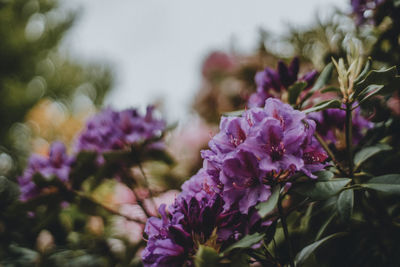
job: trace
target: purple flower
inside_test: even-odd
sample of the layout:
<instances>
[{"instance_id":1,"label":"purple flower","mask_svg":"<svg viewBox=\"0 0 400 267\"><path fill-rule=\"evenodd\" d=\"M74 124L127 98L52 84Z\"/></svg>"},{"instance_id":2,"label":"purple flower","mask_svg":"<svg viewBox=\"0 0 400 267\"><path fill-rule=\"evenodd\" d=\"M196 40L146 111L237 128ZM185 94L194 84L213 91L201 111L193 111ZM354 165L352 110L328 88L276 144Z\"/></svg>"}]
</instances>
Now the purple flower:
<instances>
[{"instance_id":1,"label":"purple flower","mask_svg":"<svg viewBox=\"0 0 400 267\"><path fill-rule=\"evenodd\" d=\"M212 197L220 192L220 187L218 184L218 177L214 177L208 173L207 169L202 168L190 179L185 182L182 186L182 192L179 196L188 200L194 197L199 201L204 198Z\"/></svg>"},{"instance_id":2,"label":"purple flower","mask_svg":"<svg viewBox=\"0 0 400 267\"><path fill-rule=\"evenodd\" d=\"M220 125L220 132L216 135L213 138L209 143L209 148L215 152L215 153L220 154L226 155L232 152L241 147L242 144L244 143L248 136L249 132L251 126L248 121L236 118L237 117L222 117Z\"/></svg>"},{"instance_id":3,"label":"purple flower","mask_svg":"<svg viewBox=\"0 0 400 267\"><path fill-rule=\"evenodd\" d=\"M327 156L313 136L315 129L315 122L306 118L305 114L292 108L291 106L273 98L266 99L264 108L252 108L244 112L242 117L235 117L225 118L221 121L220 132L209 142L210 150L201 152L203 159L208 163L209 169L208 173L212 175L215 186L221 190L225 210L238 206L239 211L245 214L258 203L267 200L270 195L270 186L277 183L286 182L294 173L301 172L314 179L315 177L312 173L321 170L326 166L325 162ZM214 177L219 177L219 181Z\"/></svg>"},{"instance_id":4,"label":"purple flower","mask_svg":"<svg viewBox=\"0 0 400 267\"><path fill-rule=\"evenodd\" d=\"M307 73L302 77L298 78L299 68L299 61L296 56L292 61L288 67L281 61L278 62L277 70L272 69L267 67L264 71L258 72L255 77L255 81L257 86L257 91L250 96L248 103L249 107L262 107L264 104L266 99L272 97L281 98L283 92L287 91L288 88L293 84L298 81L303 81L307 82L307 87L310 87L313 83L316 77L317 73L315 70Z\"/></svg>"},{"instance_id":5,"label":"purple flower","mask_svg":"<svg viewBox=\"0 0 400 267\"><path fill-rule=\"evenodd\" d=\"M223 171L220 177L221 181L224 185L223 194L225 202L224 208L227 210L236 203L238 203L240 212L244 214L247 214L250 208L256 205L257 203L268 200L269 196L271 195L270 186L264 184L262 179L265 177L265 172L260 169L258 161L254 155L255 154L241 150L230 158L225 160L223 166Z\"/></svg>"},{"instance_id":6,"label":"purple flower","mask_svg":"<svg viewBox=\"0 0 400 267\"><path fill-rule=\"evenodd\" d=\"M258 203L268 200L271 194L271 186L280 183L286 185L293 181L287 181L295 172L302 172L309 176L314 177L312 173L324 169L327 156L319 146L313 136L315 129L315 122L306 118L305 114L276 99L270 98L266 100L264 108L252 108L244 112L241 117L223 118L220 125L220 132L209 142L210 150L202 151L203 163L203 168L189 180L182 185L182 192L169 208L167 213L164 205L160 209L161 218L150 218L145 228L148 239L147 246L141 255L145 266L193 266L192 260L200 245L205 245L213 248L218 252L247 234L262 230L270 225L271 221L262 221L255 207Z\"/></svg>"},{"instance_id":7,"label":"purple flower","mask_svg":"<svg viewBox=\"0 0 400 267\"><path fill-rule=\"evenodd\" d=\"M69 157L66 153L66 149L63 143L59 142L54 142L51 146L49 156L45 157L40 155L32 155L29 161L27 169L24 171L23 175L18 178L18 182L20 186L21 193L20 198L23 202L40 194L40 190L33 181L33 177L35 174L39 174L48 179L54 176L59 179L64 183L68 182L69 174L73 158Z\"/></svg>"},{"instance_id":8,"label":"purple flower","mask_svg":"<svg viewBox=\"0 0 400 267\"><path fill-rule=\"evenodd\" d=\"M118 112L108 109L104 110L89 120L84 130L78 138L77 143L77 151L94 151L100 153L108 151L124 149L132 145L142 143L144 142L160 136L165 127L164 121L153 118L153 108L148 106L146 116L141 116L136 109L128 109ZM157 146L158 144L153 142L151 146ZM102 163L102 157L100 157L98 162Z\"/></svg>"},{"instance_id":9,"label":"purple flower","mask_svg":"<svg viewBox=\"0 0 400 267\"><path fill-rule=\"evenodd\" d=\"M314 120L316 123L316 130L326 142L330 143L334 143L338 149L345 147L345 127L346 111L339 109L329 109L318 112L308 114L308 118ZM353 144L358 144L368 129L372 128L373 123L364 118L361 114L359 106L352 113L352 122L353 126L352 130Z\"/></svg>"},{"instance_id":10,"label":"purple flower","mask_svg":"<svg viewBox=\"0 0 400 267\"><path fill-rule=\"evenodd\" d=\"M169 209L169 214L167 214L165 205L160 206L159 212L162 218L151 217L148 221L145 228L145 232L148 237L148 243L142 254L142 259L145 266L193 266L193 257L196 253L200 245L205 245L213 248L217 251L222 250L245 235L268 226L270 224L262 224L260 218L257 213L253 211L248 217L241 214L236 210L224 212L223 205L223 201L219 195L198 200L194 197L189 199L178 197L174 204Z\"/></svg>"}]
</instances>

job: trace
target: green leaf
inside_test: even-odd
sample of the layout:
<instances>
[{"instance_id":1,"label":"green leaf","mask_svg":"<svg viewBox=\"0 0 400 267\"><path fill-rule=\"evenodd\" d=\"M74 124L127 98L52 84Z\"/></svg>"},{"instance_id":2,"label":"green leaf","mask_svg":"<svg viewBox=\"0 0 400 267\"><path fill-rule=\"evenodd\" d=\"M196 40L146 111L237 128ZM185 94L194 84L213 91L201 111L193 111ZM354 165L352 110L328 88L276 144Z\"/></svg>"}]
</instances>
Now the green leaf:
<instances>
[{"instance_id":1,"label":"green leaf","mask_svg":"<svg viewBox=\"0 0 400 267\"><path fill-rule=\"evenodd\" d=\"M358 99L360 98L363 94L365 98L365 90L368 90L369 85L376 85L380 86L383 85L384 87L380 89L380 92L385 94L390 92L396 88L396 85L399 85L400 81L400 76L397 76L397 71L395 66L392 67L384 70L373 70L368 73L364 79L355 84L354 89L354 93L352 97ZM386 89L382 91L383 88Z\"/></svg>"},{"instance_id":2,"label":"green leaf","mask_svg":"<svg viewBox=\"0 0 400 267\"><path fill-rule=\"evenodd\" d=\"M304 263L312 253L328 240L342 236L346 234L347 233L341 232L340 232L328 236L307 246L302 249L296 256L295 259L296 265L300 265Z\"/></svg>"},{"instance_id":3,"label":"green leaf","mask_svg":"<svg viewBox=\"0 0 400 267\"><path fill-rule=\"evenodd\" d=\"M48 178L41 175L42 174L37 173L33 176L33 180L36 185L40 188L51 187L56 187L60 189L62 188L63 189L65 188L65 184L56 176L54 175Z\"/></svg>"},{"instance_id":4,"label":"green leaf","mask_svg":"<svg viewBox=\"0 0 400 267\"><path fill-rule=\"evenodd\" d=\"M370 71L372 62L371 58L368 58L368 59L362 71L359 76L358 76L354 82L356 84L358 83L365 78L369 71Z\"/></svg>"},{"instance_id":5,"label":"green leaf","mask_svg":"<svg viewBox=\"0 0 400 267\"><path fill-rule=\"evenodd\" d=\"M235 249L240 248L249 248L253 245L258 243L259 242L264 238L265 234L257 233L253 233L255 234L247 235L245 237L233 244L223 251L223 255L225 255L229 252Z\"/></svg>"},{"instance_id":6,"label":"green leaf","mask_svg":"<svg viewBox=\"0 0 400 267\"><path fill-rule=\"evenodd\" d=\"M11 258L13 263L15 263L10 266L35 266L35 263L37 263L39 258L40 258L40 254L32 249L28 248L21 247L14 244L13 244L9 246L9 250Z\"/></svg>"},{"instance_id":7,"label":"green leaf","mask_svg":"<svg viewBox=\"0 0 400 267\"><path fill-rule=\"evenodd\" d=\"M76 157L76 159L70 174L70 180L72 184L73 188L78 189L84 181L86 179L95 173L98 168L98 167L95 162L97 156L97 152L85 151L81 151Z\"/></svg>"},{"instance_id":8,"label":"green leaf","mask_svg":"<svg viewBox=\"0 0 400 267\"><path fill-rule=\"evenodd\" d=\"M261 218L262 217L263 218L272 211L273 211L276 206L278 202L280 190L280 186L278 185L273 188L272 193L268 200L258 204L256 207Z\"/></svg>"},{"instance_id":9,"label":"green leaf","mask_svg":"<svg viewBox=\"0 0 400 267\"><path fill-rule=\"evenodd\" d=\"M319 200L326 199L336 194L346 185L351 181L351 179L345 178L335 178L335 179L324 181L317 181L303 184L293 189L293 190L301 195L308 197L314 200Z\"/></svg>"},{"instance_id":10,"label":"green leaf","mask_svg":"<svg viewBox=\"0 0 400 267\"><path fill-rule=\"evenodd\" d=\"M354 165L356 170L367 160L380 152L390 150L391 148L389 145L385 144L378 144L373 146L367 147L365 148L356 153L354 159Z\"/></svg>"},{"instance_id":11,"label":"green leaf","mask_svg":"<svg viewBox=\"0 0 400 267\"><path fill-rule=\"evenodd\" d=\"M359 96L359 104L361 104L363 103L372 97L379 94L384 90L387 88L383 85L369 85Z\"/></svg>"},{"instance_id":12,"label":"green leaf","mask_svg":"<svg viewBox=\"0 0 400 267\"><path fill-rule=\"evenodd\" d=\"M343 222L347 222L351 217L353 212L354 198L354 193L352 189L348 189L350 190L345 190L340 193L337 202L337 206L339 217Z\"/></svg>"},{"instance_id":13,"label":"green leaf","mask_svg":"<svg viewBox=\"0 0 400 267\"><path fill-rule=\"evenodd\" d=\"M334 92L340 95L341 93L341 92L340 88L332 86L328 86L330 87L327 87L321 90L321 93L325 93Z\"/></svg>"},{"instance_id":14,"label":"green leaf","mask_svg":"<svg viewBox=\"0 0 400 267\"><path fill-rule=\"evenodd\" d=\"M325 181L330 180L334 178L334 173L333 173L329 171L321 171L314 173L317 177L317 181Z\"/></svg>"},{"instance_id":15,"label":"green leaf","mask_svg":"<svg viewBox=\"0 0 400 267\"><path fill-rule=\"evenodd\" d=\"M316 241L320 239L322 235L325 231L328 226L332 221L337 214L336 212L333 212L331 215L324 223L321 227L317 234L315 239Z\"/></svg>"},{"instance_id":16,"label":"green leaf","mask_svg":"<svg viewBox=\"0 0 400 267\"><path fill-rule=\"evenodd\" d=\"M206 267L210 266L211 267L215 267L219 266L219 262L220 258L219 255L215 249L207 246L200 245L200 246L196 254L194 259L195 265L197 267Z\"/></svg>"},{"instance_id":17,"label":"green leaf","mask_svg":"<svg viewBox=\"0 0 400 267\"><path fill-rule=\"evenodd\" d=\"M381 176L375 177L369 180L367 183L361 184L362 187L372 189L378 191L379 191L390 194L400 194L400 174L389 174Z\"/></svg>"},{"instance_id":18,"label":"green leaf","mask_svg":"<svg viewBox=\"0 0 400 267\"><path fill-rule=\"evenodd\" d=\"M225 116L229 116L238 117L242 116L242 115L245 111L245 109L241 109L243 110L239 110L230 112L226 112L221 115Z\"/></svg>"},{"instance_id":19,"label":"green leaf","mask_svg":"<svg viewBox=\"0 0 400 267\"><path fill-rule=\"evenodd\" d=\"M306 82L301 81L295 83L288 88L288 96L289 104L293 105L296 104L298 96L299 96L302 91L306 88L307 84Z\"/></svg>"},{"instance_id":20,"label":"green leaf","mask_svg":"<svg viewBox=\"0 0 400 267\"><path fill-rule=\"evenodd\" d=\"M339 108L341 107L341 103L339 100L335 99L331 100L327 100L320 103L308 109L307 109L303 111L307 114L313 112L315 112L331 108Z\"/></svg>"},{"instance_id":21,"label":"green leaf","mask_svg":"<svg viewBox=\"0 0 400 267\"><path fill-rule=\"evenodd\" d=\"M246 267L250 266L249 263L249 256L244 253L236 253L233 255L231 255L229 265L225 265L227 266L232 267ZM224 265L220 265L218 266L222 266Z\"/></svg>"},{"instance_id":22,"label":"green leaf","mask_svg":"<svg viewBox=\"0 0 400 267\"><path fill-rule=\"evenodd\" d=\"M150 150L145 152L142 158L142 160L148 161L149 160L160 161L168 165L173 165L175 162L173 158L169 153L164 150Z\"/></svg>"},{"instance_id":23,"label":"green leaf","mask_svg":"<svg viewBox=\"0 0 400 267\"><path fill-rule=\"evenodd\" d=\"M108 151L103 153L103 156L105 160L108 164L111 164L119 162L130 162L135 161L136 157L135 158L135 153L131 153L133 152L129 150L117 150L113 151Z\"/></svg>"},{"instance_id":24,"label":"green leaf","mask_svg":"<svg viewBox=\"0 0 400 267\"><path fill-rule=\"evenodd\" d=\"M311 89L310 89L306 95L302 100L302 104L304 104L308 98L310 98L313 94L313 93L322 88L328 83L331 78L333 70L333 64L331 63L327 64L321 73Z\"/></svg>"},{"instance_id":25,"label":"green leaf","mask_svg":"<svg viewBox=\"0 0 400 267\"><path fill-rule=\"evenodd\" d=\"M318 90L325 86L329 81L331 78L333 70L333 65L332 63L328 63L323 70L314 84L314 86L310 89L310 93L313 93Z\"/></svg>"}]
</instances>

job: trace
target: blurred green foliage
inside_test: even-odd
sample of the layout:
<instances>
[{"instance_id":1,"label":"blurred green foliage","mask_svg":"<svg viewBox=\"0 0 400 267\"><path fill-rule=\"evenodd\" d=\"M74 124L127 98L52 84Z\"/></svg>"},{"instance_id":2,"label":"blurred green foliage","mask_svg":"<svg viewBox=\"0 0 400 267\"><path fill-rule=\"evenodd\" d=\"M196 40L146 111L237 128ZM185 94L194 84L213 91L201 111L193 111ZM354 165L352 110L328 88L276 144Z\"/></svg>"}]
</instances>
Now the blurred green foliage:
<instances>
[{"instance_id":1,"label":"blurred green foliage","mask_svg":"<svg viewBox=\"0 0 400 267\"><path fill-rule=\"evenodd\" d=\"M58 0L1 0L0 5L0 124L0 154L2 154L3 165L7 163L7 159L13 158L13 171L18 170L24 163L29 147L21 145L21 128L16 123L23 122L28 111L42 98L46 97L67 103L75 97L86 96L97 106L101 104L106 94L112 86L112 74L109 68L101 64L92 64L77 62L71 59L59 49L60 43L77 18L76 12L66 10ZM0 175L11 168L3 166L0 170Z\"/></svg>"}]
</instances>

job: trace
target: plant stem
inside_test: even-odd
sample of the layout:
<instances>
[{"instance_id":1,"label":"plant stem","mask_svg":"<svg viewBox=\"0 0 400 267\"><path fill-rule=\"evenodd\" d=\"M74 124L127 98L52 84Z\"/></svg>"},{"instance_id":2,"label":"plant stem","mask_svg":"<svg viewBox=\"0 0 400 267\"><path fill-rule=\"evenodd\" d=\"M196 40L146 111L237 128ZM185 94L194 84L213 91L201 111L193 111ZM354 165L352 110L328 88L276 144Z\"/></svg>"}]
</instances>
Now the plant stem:
<instances>
[{"instance_id":1,"label":"plant stem","mask_svg":"<svg viewBox=\"0 0 400 267\"><path fill-rule=\"evenodd\" d=\"M151 189L150 189L148 180L141 163L139 161L138 165L143 177L145 184L146 188L148 189L149 193L150 200L155 210L157 210L157 206L154 200L154 199Z\"/></svg>"},{"instance_id":2,"label":"plant stem","mask_svg":"<svg viewBox=\"0 0 400 267\"><path fill-rule=\"evenodd\" d=\"M282 226L284 233L285 238L288 250L289 260L290 265L291 267L295 267L294 261L293 258L293 253L292 246L289 235L287 226L286 219L285 215L283 214L283 210L281 202L283 202L282 201L281 197L278 201L278 210L281 221Z\"/></svg>"},{"instance_id":3,"label":"plant stem","mask_svg":"<svg viewBox=\"0 0 400 267\"><path fill-rule=\"evenodd\" d=\"M336 159L332 151L327 144L320 135L316 132L314 134L316 138L321 145L327 153L334 163L336 168L337 168L342 175L346 175L345 171L341 168L339 163Z\"/></svg>"},{"instance_id":4,"label":"plant stem","mask_svg":"<svg viewBox=\"0 0 400 267\"><path fill-rule=\"evenodd\" d=\"M352 148L352 104L348 102L346 104L346 119L345 123L346 144L348 161L349 173L349 177L352 178L354 169L353 163Z\"/></svg>"},{"instance_id":5,"label":"plant stem","mask_svg":"<svg viewBox=\"0 0 400 267\"><path fill-rule=\"evenodd\" d=\"M78 191L70 190L72 193L80 198L84 199L90 202L95 205L100 207L110 213L115 215L123 217L131 221L133 221L141 224L145 224L146 223L138 219L127 216L99 202L90 196L86 195L83 193Z\"/></svg>"}]
</instances>

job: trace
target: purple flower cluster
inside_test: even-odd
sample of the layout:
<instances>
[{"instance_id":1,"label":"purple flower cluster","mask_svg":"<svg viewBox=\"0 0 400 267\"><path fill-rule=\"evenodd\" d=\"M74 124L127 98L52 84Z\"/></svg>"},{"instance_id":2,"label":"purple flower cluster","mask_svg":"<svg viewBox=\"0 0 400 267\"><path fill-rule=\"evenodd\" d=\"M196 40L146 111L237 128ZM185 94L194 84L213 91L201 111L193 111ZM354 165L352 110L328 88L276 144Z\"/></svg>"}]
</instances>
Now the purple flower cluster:
<instances>
[{"instance_id":1,"label":"purple flower cluster","mask_svg":"<svg viewBox=\"0 0 400 267\"><path fill-rule=\"evenodd\" d=\"M106 109L96 115L88 121L84 130L79 137L77 143L77 151L95 151L99 153L115 150L120 150L135 144L138 144L147 140L161 136L161 132L165 129L165 121L154 118L153 113L153 107L148 107L145 116L141 116L136 109L128 109L118 112L114 111L110 109Z\"/></svg>"},{"instance_id":2,"label":"purple flower cluster","mask_svg":"<svg viewBox=\"0 0 400 267\"><path fill-rule=\"evenodd\" d=\"M264 105L266 99L272 97L281 98L282 94L293 84L298 81L303 81L307 83L307 87L309 87L313 84L317 74L318 73L314 70L307 73L302 77L298 78L299 68L299 61L297 57L292 60L289 66L287 66L281 61L278 62L277 70L268 67L263 71L257 73L255 77L255 81L257 86L257 91L250 96L248 103L249 107L260 107Z\"/></svg>"},{"instance_id":3,"label":"purple flower cluster","mask_svg":"<svg viewBox=\"0 0 400 267\"><path fill-rule=\"evenodd\" d=\"M85 129L78 138L77 143L77 152L84 151L94 151L99 153L97 160L100 164L104 162L104 159L100 153L107 151L116 150L122 150L129 146L142 143L161 136L162 131L166 128L164 121L153 118L153 108L148 106L146 116L142 116L134 109L129 109L118 112L108 109L104 110L88 121ZM66 150L65 145L59 142L54 142L51 147L49 157L34 155L31 157L27 168L23 174L18 180L21 191L21 200L25 201L38 195L42 192L36 185L33 180L34 174L40 174L45 178L56 177L64 183L68 183L69 173L74 159L66 154ZM148 148L160 148L160 142L149 142Z\"/></svg>"},{"instance_id":4,"label":"purple flower cluster","mask_svg":"<svg viewBox=\"0 0 400 267\"><path fill-rule=\"evenodd\" d=\"M345 110L339 109L328 109L319 112L309 113L308 118L316 121L316 130L326 142L335 144L337 148L345 147L345 124L346 114ZM364 135L367 130L373 127L373 123L369 121L361 115L360 108L358 107L352 111L352 124L353 126L352 130L353 144L358 144Z\"/></svg>"},{"instance_id":5,"label":"purple flower cluster","mask_svg":"<svg viewBox=\"0 0 400 267\"><path fill-rule=\"evenodd\" d=\"M223 210L223 201L219 195L214 195L213 197L209 196L198 200L195 197L187 198L180 196L170 208L169 213L166 212L166 207L164 204L160 206L159 211L161 218L152 217L148 221L144 230L148 236L148 244L142 254L143 262L145 266L193 266L193 257L200 245L203 245L214 248L217 252L222 250L245 235L260 230L270 225L270 222L262 223L258 214L254 209L251 216L245 216L236 210L226 211Z\"/></svg>"},{"instance_id":6,"label":"purple flower cluster","mask_svg":"<svg viewBox=\"0 0 400 267\"><path fill-rule=\"evenodd\" d=\"M195 254L199 245L204 244L212 247L218 251L245 235L263 227L267 227L272 222L262 222L255 208L258 203L268 200L271 194L271 187L279 183L284 185L297 171L312 177L316 177L311 173L324 168L327 156L314 139L315 122L306 118L305 114L276 99L270 98L266 100L264 109L256 107L246 111L241 117L223 117L220 126L220 131L209 143L210 150L202 151L203 163L203 168L189 180L182 185L182 192L177 198L174 205L170 206L168 215L163 206L160 210L162 218L150 218L146 226L145 231L149 238L147 246L142 255L145 266L178 266L191 263L191 256Z\"/></svg>"},{"instance_id":7,"label":"purple flower cluster","mask_svg":"<svg viewBox=\"0 0 400 267\"><path fill-rule=\"evenodd\" d=\"M67 182L69 178L69 174L71 166L73 162L73 158L68 156L66 153L66 149L63 143L59 142L54 142L51 146L49 156L47 157L39 155L34 155L30 158L28 166L23 175L18 178L18 182L20 186L21 193L20 198L23 202L40 194L40 190L33 181L33 177L35 174L39 174L48 179L53 176L58 178L63 182Z\"/></svg>"}]
</instances>

